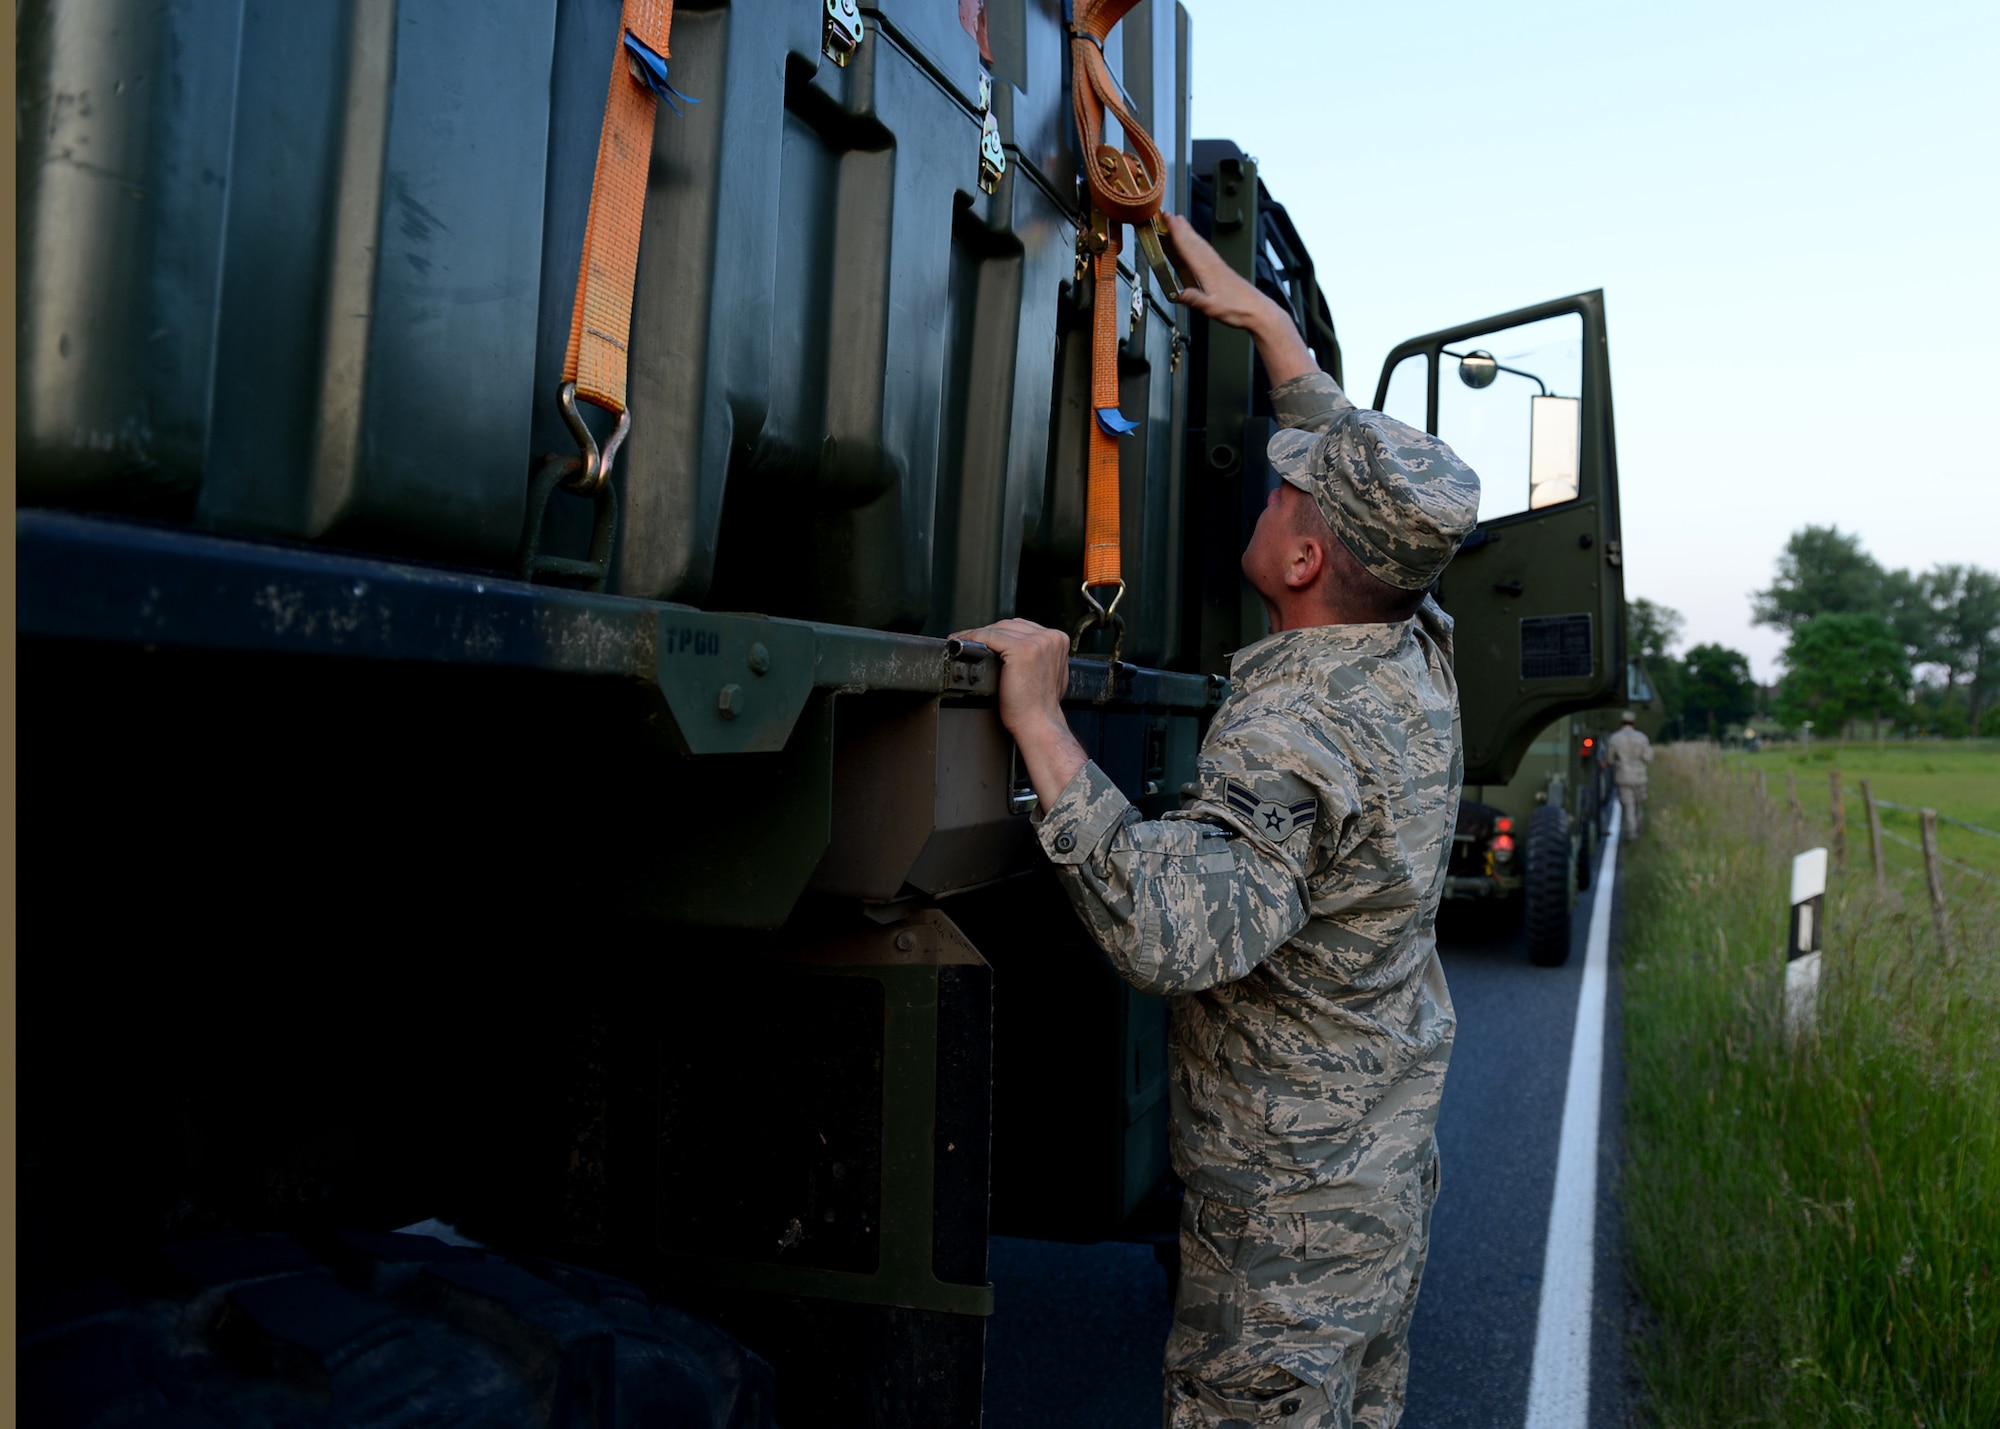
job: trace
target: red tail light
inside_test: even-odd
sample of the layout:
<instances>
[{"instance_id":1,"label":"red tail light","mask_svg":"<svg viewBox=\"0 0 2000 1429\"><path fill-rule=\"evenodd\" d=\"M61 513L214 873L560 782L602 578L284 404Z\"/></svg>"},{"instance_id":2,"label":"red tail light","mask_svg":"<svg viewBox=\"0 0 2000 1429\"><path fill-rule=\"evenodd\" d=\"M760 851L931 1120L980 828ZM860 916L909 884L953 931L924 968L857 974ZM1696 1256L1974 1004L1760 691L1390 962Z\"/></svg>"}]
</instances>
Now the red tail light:
<instances>
[{"instance_id":1,"label":"red tail light","mask_svg":"<svg viewBox=\"0 0 2000 1429\"><path fill-rule=\"evenodd\" d=\"M1504 816L1495 819L1495 830L1502 834L1510 833L1514 825L1512 818Z\"/></svg>"},{"instance_id":2,"label":"red tail light","mask_svg":"<svg viewBox=\"0 0 2000 1429\"><path fill-rule=\"evenodd\" d=\"M1594 751L1595 743L1594 738L1586 736L1583 740L1582 747L1582 753L1584 758L1591 758Z\"/></svg>"},{"instance_id":3,"label":"red tail light","mask_svg":"<svg viewBox=\"0 0 2000 1429\"><path fill-rule=\"evenodd\" d=\"M1503 833L1496 835L1491 846L1495 853L1511 853L1516 845L1510 834Z\"/></svg>"}]
</instances>

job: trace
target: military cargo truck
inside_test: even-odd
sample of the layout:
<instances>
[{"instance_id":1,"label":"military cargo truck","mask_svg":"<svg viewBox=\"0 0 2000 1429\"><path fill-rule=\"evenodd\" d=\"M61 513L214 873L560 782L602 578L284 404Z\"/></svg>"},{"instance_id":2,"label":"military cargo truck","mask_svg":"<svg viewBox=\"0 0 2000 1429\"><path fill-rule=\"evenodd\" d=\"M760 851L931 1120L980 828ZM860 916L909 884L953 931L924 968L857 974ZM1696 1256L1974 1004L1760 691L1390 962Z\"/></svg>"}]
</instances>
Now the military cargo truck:
<instances>
[{"instance_id":1,"label":"military cargo truck","mask_svg":"<svg viewBox=\"0 0 2000 1429\"><path fill-rule=\"evenodd\" d=\"M639 0L224 0L199 6L35 0L18 7L17 529L21 779L23 1405L71 1423L174 1413L245 1423L395 1404L480 1422L976 1425L980 1411L988 1233L1147 1237L1171 1221L1164 1014L1096 956L1034 851L1022 778L995 714L996 662L944 637L1005 613L1079 627L1096 326L1114 316L1121 618L1082 633L1066 708L1084 746L1146 811L1173 807L1236 651L1265 633L1236 561L1269 484L1267 387L1246 337L1189 319L1134 250L1100 281L1072 116L1072 74L1094 49L1161 155L1163 199L1290 306L1323 367L1342 373L1323 277L1249 155L1189 138L1186 13L1145 0L1095 47L1071 42L1054 0L683 3L657 45ZM1469 783L1504 784L1540 728L1602 700L1623 668L1616 472L1603 298L1590 292L1416 339L1392 353L1374 402L1456 444L1485 476L1491 507L1437 592L1456 619ZM578 278L604 153L638 169L644 198L625 361L629 430L565 391ZM608 119L657 76L649 156L604 141Z\"/></svg>"},{"instance_id":2,"label":"military cargo truck","mask_svg":"<svg viewBox=\"0 0 2000 1429\"><path fill-rule=\"evenodd\" d=\"M1603 707L1553 721L1535 737L1513 775L1504 785L1467 785L1463 791L1444 897L1500 903L1523 920L1530 959L1542 966L1559 966L1567 960L1572 945L1570 921L1580 893L1589 888L1612 787L1610 770L1601 757L1602 744L1619 726L1622 709L1632 709L1647 735L1656 739L1660 720L1652 685L1640 661L1628 663L1623 705Z\"/></svg>"}]
</instances>

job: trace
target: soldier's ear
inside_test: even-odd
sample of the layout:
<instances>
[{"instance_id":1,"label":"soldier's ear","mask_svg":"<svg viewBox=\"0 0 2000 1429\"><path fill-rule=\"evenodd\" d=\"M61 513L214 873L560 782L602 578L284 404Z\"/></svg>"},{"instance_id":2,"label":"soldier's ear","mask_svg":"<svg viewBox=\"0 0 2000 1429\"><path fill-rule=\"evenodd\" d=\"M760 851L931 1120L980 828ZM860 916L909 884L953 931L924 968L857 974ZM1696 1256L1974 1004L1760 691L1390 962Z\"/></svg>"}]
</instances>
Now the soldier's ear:
<instances>
[{"instance_id":1,"label":"soldier's ear","mask_svg":"<svg viewBox=\"0 0 2000 1429\"><path fill-rule=\"evenodd\" d=\"M1312 586L1327 571L1328 553L1322 540L1316 536L1295 537L1294 551L1287 563L1284 580L1290 589L1302 591Z\"/></svg>"}]
</instances>

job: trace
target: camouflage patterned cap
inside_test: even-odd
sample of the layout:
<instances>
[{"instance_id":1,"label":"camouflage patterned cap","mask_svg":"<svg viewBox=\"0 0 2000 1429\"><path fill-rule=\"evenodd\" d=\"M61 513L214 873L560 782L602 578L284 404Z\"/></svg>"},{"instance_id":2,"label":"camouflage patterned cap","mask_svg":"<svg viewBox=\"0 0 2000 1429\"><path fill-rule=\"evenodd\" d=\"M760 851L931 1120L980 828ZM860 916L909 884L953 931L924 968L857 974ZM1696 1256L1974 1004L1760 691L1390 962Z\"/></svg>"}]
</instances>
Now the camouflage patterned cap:
<instances>
[{"instance_id":1,"label":"camouflage patterned cap","mask_svg":"<svg viewBox=\"0 0 2000 1429\"><path fill-rule=\"evenodd\" d=\"M1325 432L1285 427L1272 436L1267 449L1273 468L1284 481L1311 495L1336 535L1366 569L1399 590L1422 590L1433 582L1477 522L1479 477L1440 440L1375 411L1351 408L1338 414Z\"/></svg>"}]
</instances>

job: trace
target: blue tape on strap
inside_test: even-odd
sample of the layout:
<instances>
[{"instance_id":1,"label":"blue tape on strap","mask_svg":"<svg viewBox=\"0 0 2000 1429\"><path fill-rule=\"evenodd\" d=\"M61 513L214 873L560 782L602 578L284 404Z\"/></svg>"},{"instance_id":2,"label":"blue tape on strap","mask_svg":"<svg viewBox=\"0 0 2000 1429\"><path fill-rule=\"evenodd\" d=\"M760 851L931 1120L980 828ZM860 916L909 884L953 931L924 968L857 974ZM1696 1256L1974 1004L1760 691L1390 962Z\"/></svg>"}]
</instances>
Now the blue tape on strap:
<instances>
[{"instance_id":1,"label":"blue tape on strap","mask_svg":"<svg viewBox=\"0 0 2000 1429\"><path fill-rule=\"evenodd\" d=\"M1138 429L1139 423L1124 418L1119 408L1095 408L1095 415L1099 425L1107 434L1116 437L1126 435Z\"/></svg>"},{"instance_id":2,"label":"blue tape on strap","mask_svg":"<svg viewBox=\"0 0 2000 1429\"><path fill-rule=\"evenodd\" d=\"M627 30L623 42L628 58L628 66L634 75L671 108L677 116L683 114L675 100L696 105L700 100L681 93L672 87L668 80L668 64L665 60Z\"/></svg>"}]
</instances>

